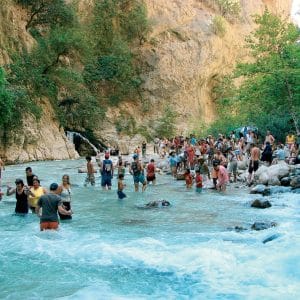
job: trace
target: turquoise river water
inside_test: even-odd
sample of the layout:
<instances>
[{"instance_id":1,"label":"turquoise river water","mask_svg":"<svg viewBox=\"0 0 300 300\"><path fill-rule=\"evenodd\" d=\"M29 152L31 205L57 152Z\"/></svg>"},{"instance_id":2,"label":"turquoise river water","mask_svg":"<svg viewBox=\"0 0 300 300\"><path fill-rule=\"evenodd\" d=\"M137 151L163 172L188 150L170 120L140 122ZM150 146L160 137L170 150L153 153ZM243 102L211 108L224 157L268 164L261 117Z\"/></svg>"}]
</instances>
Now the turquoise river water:
<instances>
[{"instance_id":1,"label":"turquoise river water","mask_svg":"<svg viewBox=\"0 0 300 300\"><path fill-rule=\"evenodd\" d=\"M84 160L31 163L34 173L38 175L43 186L48 187L51 182L59 182L63 174L70 174L73 185L73 220L62 222L58 232L40 232L38 216L30 214L25 217L13 216L15 201L14 196L4 198L0 203L0 299L268 299L300 299L300 194L291 193L275 194L268 197L273 206L267 210L250 209L250 201L258 197L250 194L246 188L231 187L224 195L208 190L199 195L193 191L185 191L184 181L176 181L166 175L158 175L157 185L148 187L145 193L134 193L131 175L126 175L126 193L128 197L122 201L117 200L115 178L112 191L101 191L98 175L96 187L83 188L84 174L77 174L77 168L84 165ZM25 178L25 168L28 164L7 166L2 185L12 184L17 177ZM151 209L139 209L138 206L157 199L167 199L172 203L172 207ZM277 222L279 226L261 231L251 231L250 226L256 221ZM248 229L239 233L231 229L237 225ZM264 244L263 240L275 234L277 238Z\"/></svg>"}]
</instances>

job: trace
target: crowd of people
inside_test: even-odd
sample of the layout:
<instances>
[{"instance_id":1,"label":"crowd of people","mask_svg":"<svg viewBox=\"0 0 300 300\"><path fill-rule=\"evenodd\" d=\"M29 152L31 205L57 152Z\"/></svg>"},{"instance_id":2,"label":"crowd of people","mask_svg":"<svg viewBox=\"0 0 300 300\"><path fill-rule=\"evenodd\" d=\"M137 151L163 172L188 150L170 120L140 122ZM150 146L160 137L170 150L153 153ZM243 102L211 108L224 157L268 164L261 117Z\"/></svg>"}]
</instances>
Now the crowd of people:
<instances>
[{"instance_id":1,"label":"crowd of people","mask_svg":"<svg viewBox=\"0 0 300 300\"><path fill-rule=\"evenodd\" d=\"M177 136L172 139L165 139L155 138L153 145L153 157L168 163L171 177L185 180L186 189L195 188L196 193L202 193L203 183L212 181L212 188L224 193L229 182L237 182L238 161L248 163L248 186L254 182L254 175L262 162L269 165L283 161L290 164L300 164L299 141L292 132L287 135L285 143L278 142L268 130L264 138L260 141L255 131L245 127L238 135L233 132L228 136L219 134L217 138L210 135L205 138L197 139L193 134L188 137ZM16 201L15 214L26 214L30 211L40 217L40 230L57 229L59 224L59 219L71 219L73 214L71 206L72 196L70 178L67 174L63 175L61 184L52 183L49 188L49 192L41 185L38 176L34 174L31 167L26 167L26 185L20 177L15 180L15 187L7 186L6 196L15 195ZM86 170L87 174L84 183L85 188L89 185L94 186L96 182L95 175L98 167L101 174L101 187L106 190L111 190L113 177L116 173L118 179L117 186L117 196L119 200L126 199L124 178L126 174L126 167L132 176L135 192L139 191L140 183L143 193L149 183L156 184L156 173L161 171L156 165L154 158L146 160L147 143L143 141L142 145L135 149L131 161L125 161L120 155L115 165L110 157L110 152L105 152L102 160L100 155L96 157L96 165L90 156L86 156ZM144 207L149 208L163 206L170 206L167 200L151 201ZM0 158L0 181L5 169L4 162ZM0 189L0 198L5 194Z\"/></svg>"}]
</instances>

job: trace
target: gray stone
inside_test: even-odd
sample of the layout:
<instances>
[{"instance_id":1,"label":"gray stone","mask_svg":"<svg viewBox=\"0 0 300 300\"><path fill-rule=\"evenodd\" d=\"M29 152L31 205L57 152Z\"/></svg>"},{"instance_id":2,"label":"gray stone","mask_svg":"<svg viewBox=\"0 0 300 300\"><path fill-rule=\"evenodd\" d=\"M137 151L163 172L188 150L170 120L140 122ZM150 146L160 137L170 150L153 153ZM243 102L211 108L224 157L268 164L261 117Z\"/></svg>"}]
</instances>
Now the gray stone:
<instances>
[{"instance_id":1,"label":"gray stone","mask_svg":"<svg viewBox=\"0 0 300 300\"><path fill-rule=\"evenodd\" d=\"M254 230L258 231L267 229L273 227L277 226L278 225L274 222L269 222L271 223L265 222L255 222L251 227L252 230Z\"/></svg>"},{"instance_id":2,"label":"gray stone","mask_svg":"<svg viewBox=\"0 0 300 300\"><path fill-rule=\"evenodd\" d=\"M282 186L289 186L291 181L291 178L289 177L285 177L280 180Z\"/></svg>"},{"instance_id":3,"label":"gray stone","mask_svg":"<svg viewBox=\"0 0 300 300\"><path fill-rule=\"evenodd\" d=\"M253 201L251 205L251 207L264 209L267 208L271 207L272 206L270 202L268 201L264 201L257 199Z\"/></svg>"}]
</instances>

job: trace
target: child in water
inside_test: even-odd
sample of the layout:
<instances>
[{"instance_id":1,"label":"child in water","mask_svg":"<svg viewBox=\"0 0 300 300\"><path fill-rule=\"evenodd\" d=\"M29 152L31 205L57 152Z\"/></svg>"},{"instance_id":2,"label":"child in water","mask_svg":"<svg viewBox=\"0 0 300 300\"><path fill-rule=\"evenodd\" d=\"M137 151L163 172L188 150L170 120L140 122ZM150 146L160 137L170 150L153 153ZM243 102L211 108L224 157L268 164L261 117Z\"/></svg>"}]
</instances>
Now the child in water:
<instances>
[{"instance_id":1,"label":"child in water","mask_svg":"<svg viewBox=\"0 0 300 300\"><path fill-rule=\"evenodd\" d=\"M191 175L190 169L186 169L185 176L186 188L188 189L192 188L193 180L192 173Z\"/></svg>"},{"instance_id":2,"label":"child in water","mask_svg":"<svg viewBox=\"0 0 300 300\"><path fill-rule=\"evenodd\" d=\"M118 192L117 190L118 197L120 200L124 198L126 198L126 194L123 191L124 187L126 186L123 182L124 178L124 174L119 174L118 179Z\"/></svg>"},{"instance_id":3,"label":"child in water","mask_svg":"<svg viewBox=\"0 0 300 300\"><path fill-rule=\"evenodd\" d=\"M200 171L198 168L196 171L195 183L196 185L196 191L197 193L201 193L202 191L203 183L203 179L200 173Z\"/></svg>"}]
</instances>

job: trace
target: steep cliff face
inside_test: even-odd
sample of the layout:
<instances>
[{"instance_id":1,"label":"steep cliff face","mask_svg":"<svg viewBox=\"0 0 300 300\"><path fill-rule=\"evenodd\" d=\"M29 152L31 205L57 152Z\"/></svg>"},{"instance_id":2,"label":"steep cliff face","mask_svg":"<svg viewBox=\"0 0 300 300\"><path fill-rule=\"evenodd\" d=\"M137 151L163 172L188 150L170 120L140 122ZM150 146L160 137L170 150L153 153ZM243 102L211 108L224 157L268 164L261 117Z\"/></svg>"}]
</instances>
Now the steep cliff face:
<instances>
[{"instance_id":1,"label":"steep cliff face","mask_svg":"<svg viewBox=\"0 0 300 300\"><path fill-rule=\"evenodd\" d=\"M146 0L150 21L154 26L148 43L144 46L143 55L149 71L144 74L144 97L150 100L154 107L159 107L167 102L172 104L179 113L179 126L184 132L211 121L216 117L213 104L212 89L217 79L230 72L234 67L236 62L245 58L248 54L244 48L244 38L253 30L252 15L263 12L266 6L270 11L289 17L292 0L263 0L241 1L241 11L240 18L232 23L226 22L226 33L222 38L213 33L211 24L214 17L217 13L210 4L214 1L200 0L187 0L183 1L173 0L164 1ZM156 108L156 112L161 111Z\"/></svg>"},{"instance_id":2,"label":"steep cliff face","mask_svg":"<svg viewBox=\"0 0 300 300\"><path fill-rule=\"evenodd\" d=\"M120 115L121 110L126 112L135 119L137 126L144 125L151 127L162 114L163 108L167 105L171 105L178 114L177 124L179 133L187 133L194 129L199 129L203 124L213 121L216 117L214 100L212 90L220 78L234 69L235 63L240 60L247 59L247 52L244 47L244 39L253 29L252 15L263 11L266 7L271 11L287 17L290 15L292 0L240 0L241 10L240 17L233 22L225 21L225 34L222 38L213 32L212 23L215 16L220 14L212 4L213 0L145 0L152 30L144 44L137 46L136 53L143 64L143 77L142 95L147 108L129 102L123 104L118 108L109 108L106 116L107 120L104 126L100 126L95 134L111 144L121 140L135 144L143 138L137 135L137 139L118 135L115 124ZM73 158L77 156L73 146L67 142L63 132L59 127L50 104L45 100L42 108L44 113L42 119L38 122L33 119L27 118L24 123L24 128L10 136L8 145L0 144L0 155L10 161L23 161L39 159L52 159ZM33 38L25 31L26 17L26 12L18 6L11 0L3 0L3 4L0 8L0 65L7 64L10 60L8 49L31 49L35 42ZM93 5L93 0L79 0L79 8L84 21Z\"/></svg>"},{"instance_id":3,"label":"steep cliff face","mask_svg":"<svg viewBox=\"0 0 300 300\"><path fill-rule=\"evenodd\" d=\"M42 118L38 120L29 115L24 116L23 127L14 131L8 136L4 138L2 132L0 132L0 157L9 162L20 162L36 160L59 159L65 159L76 158L79 156L74 147L66 138L63 130L60 129L53 110L48 100L44 99L41 103ZM25 10L18 6L11 0L2 0L0 8L0 66L3 66L11 62L10 54L13 51L21 51L21 49L25 49L29 51L34 46L35 42L31 35L25 29L27 15Z\"/></svg>"}]
</instances>

